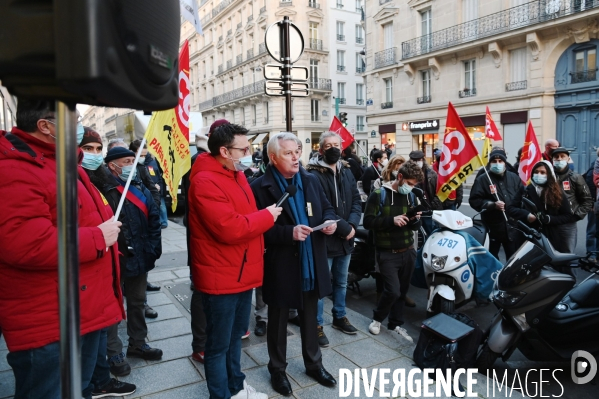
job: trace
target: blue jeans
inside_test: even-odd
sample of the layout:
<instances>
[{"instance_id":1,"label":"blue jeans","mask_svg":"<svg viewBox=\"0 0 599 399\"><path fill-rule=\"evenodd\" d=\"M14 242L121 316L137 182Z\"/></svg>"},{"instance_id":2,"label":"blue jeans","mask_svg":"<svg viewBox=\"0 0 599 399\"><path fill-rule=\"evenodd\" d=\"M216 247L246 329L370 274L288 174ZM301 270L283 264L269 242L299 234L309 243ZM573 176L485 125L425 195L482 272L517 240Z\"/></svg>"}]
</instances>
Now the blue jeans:
<instances>
[{"instance_id":1,"label":"blue jeans","mask_svg":"<svg viewBox=\"0 0 599 399\"><path fill-rule=\"evenodd\" d=\"M346 255L330 258L328 260L329 269L332 273L333 303L332 313L334 318L338 319L346 316L346 293L348 270L351 258L351 254ZM319 299L317 311L317 320L318 326L322 326L324 324L323 315L323 299Z\"/></svg>"},{"instance_id":2,"label":"blue jeans","mask_svg":"<svg viewBox=\"0 0 599 399\"><path fill-rule=\"evenodd\" d=\"M100 338L98 348L97 358L91 381L87 388L83 386L83 393L86 398L92 393L95 388L101 388L111 381L110 370L110 366L107 359L107 334L108 328L100 330Z\"/></svg>"},{"instance_id":3,"label":"blue jeans","mask_svg":"<svg viewBox=\"0 0 599 399\"><path fill-rule=\"evenodd\" d=\"M597 243L596 232L596 219L595 214L592 209L587 215L586 243L586 248L587 252L597 251L597 246L596 241ZM595 257L595 255L592 256Z\"/></svg>"},{"instance_id":4,"label":"blue jeans","mask_svg":"<svg viewBox=\"0 0 599 399\"><path fill-rule=\"evenodd\" d=\"M54 342L39 348L14 352L10 352L7 356L7 361L12 368L15 378L15 392L14 399L58 399L60 395L60 383L59 342ZM82 387L89 387L96 363L101 332L96 330L81 337L81 369ZM91 390L88 395L84 399L91 399Z\"/></svg>"},{"instance_id":5,"label":"blue jeans","mask_svg":"<svg viewBox=\"0 0 599 399\"><path fill-rule=\"evenodd\" d=\"M161 197L161 200L159 210L160 222L162 226L168 226L167 210L164 197Z\"/></svg>"},{"instance_id":6,"label":"blue jeans","mask_svg":"<svg viewBox=\"0 0 599 399\"><path fill-rule=\"evenodd\" d=\"M206 328L207 338L205 352L204 365L208 389L211 399L227 399L236 394L243 389L243 383L245 376L241 371L240 359L241 355L241 337L248 329L251 309L252 289L236 294L214 295L202 293L202 298L207 324Z\"/></svg>"}]
</instances>

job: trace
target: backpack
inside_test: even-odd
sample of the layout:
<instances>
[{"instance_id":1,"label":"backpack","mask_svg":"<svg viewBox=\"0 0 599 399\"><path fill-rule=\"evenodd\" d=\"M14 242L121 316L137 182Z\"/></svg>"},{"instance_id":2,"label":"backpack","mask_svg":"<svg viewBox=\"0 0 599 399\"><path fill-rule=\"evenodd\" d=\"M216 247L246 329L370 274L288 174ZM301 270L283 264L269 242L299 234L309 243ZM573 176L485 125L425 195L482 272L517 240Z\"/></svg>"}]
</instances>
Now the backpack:
<instances>
[{"instance_id":1,"label":"backpack","mask_svg":"<svg viewBox=\"0 0 599 399\"><path fill-rule=\"evenodd\" d=\"M442 336L429 329L422 328L413 354L413 358L417 366L421 368L436 368L444 370L448 368L454 371L460 368L469 368L474 367L479 346L483 338L483 333L477 323L468 316L462 313L453 312L447 315L473 328L473 330L465 336L455 342L451 342Z\"/></svg>"}]
</instances>

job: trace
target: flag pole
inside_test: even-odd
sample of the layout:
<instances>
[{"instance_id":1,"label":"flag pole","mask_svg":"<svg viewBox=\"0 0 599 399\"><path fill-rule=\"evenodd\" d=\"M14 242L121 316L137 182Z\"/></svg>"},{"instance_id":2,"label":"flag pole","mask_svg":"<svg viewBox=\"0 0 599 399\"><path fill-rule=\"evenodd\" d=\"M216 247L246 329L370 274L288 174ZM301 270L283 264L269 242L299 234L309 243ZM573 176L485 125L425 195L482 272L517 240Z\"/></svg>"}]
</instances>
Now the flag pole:
<instances>
[{"instance_id":1,"label":"flag pole","mask_svg":"<svg viewBox=\"0 0 599 399\"><path fill-rule=\"evenodd\" d=\"M491 179L487 169L486 170L486 165L483 165L483 169L491 185L494 185ZM501 201L498 195L497 188L495 191L495 195L497 199L497 201ZM506 222L508 221L507 214L506 216L505 210L502 210L502 212L504 216ZM482 159L480 159L480 153L478 156L482 165ZM504 173L507 173L507 170L505 170ZM505 207L505 202L504 204L504 209Z\"/></svg>"},{"instance_id":2,"label":"flag pole","mask_svg":"<svg viewBox=\"0 0 599 399\"><path fill-rule=\"evenodd\" d=\"M116 221L118 220L123 204L131 182L134 173L132 171L129 175L118 205L113 220ZM146 142L146 138L144 136L139 147L134 161L132 170L135 171L142 151Z\"/></svg>"}]
</instances>

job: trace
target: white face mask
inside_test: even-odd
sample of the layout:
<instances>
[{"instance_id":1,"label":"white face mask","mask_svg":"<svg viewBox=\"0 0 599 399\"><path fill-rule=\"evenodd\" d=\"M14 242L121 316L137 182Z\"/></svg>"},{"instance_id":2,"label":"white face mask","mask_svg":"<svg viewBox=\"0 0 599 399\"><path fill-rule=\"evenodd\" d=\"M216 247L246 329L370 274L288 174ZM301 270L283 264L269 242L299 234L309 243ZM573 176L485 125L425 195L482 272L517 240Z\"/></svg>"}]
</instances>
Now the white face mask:
<instances>
[{"instance_id":1,"label":"white face mask","mask_svg":"<svg viewBox=\"0 0 599 399\"><path fill-rule=\"evenodd\" d=\"M388 159L384 159L382 162L382 165L385 166L388 164Z\"/></svg>"},{"instance_id":2,"label":"white face mask","mask_svg":"<svg viewBox=\"0 0 599 399\"><path fill-rule=\"evenodd\" d=\"M415 162L418 167L421 168L423 167L423 161L419 161Z\"/></svg>"}]
</instances>

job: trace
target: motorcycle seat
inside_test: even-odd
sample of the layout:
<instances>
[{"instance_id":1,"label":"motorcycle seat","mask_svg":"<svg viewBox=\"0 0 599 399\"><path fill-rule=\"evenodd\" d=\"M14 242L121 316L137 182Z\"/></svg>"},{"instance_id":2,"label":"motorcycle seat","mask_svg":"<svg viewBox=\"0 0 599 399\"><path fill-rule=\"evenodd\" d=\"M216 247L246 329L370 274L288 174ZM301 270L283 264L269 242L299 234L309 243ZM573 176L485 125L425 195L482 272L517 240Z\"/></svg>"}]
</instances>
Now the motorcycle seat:
<instances>
[{"instance_id":1,"label":"motorcycle seat","mask_svg":"<svg viewBox=\"0 0 599 399\"><path fill-rule=\"evenodd\" d=\"M542 235L542 239L544 243L544 248L547 254L552 260L548 264L552 266L563 267L569 267L574 261L578 261L581 257L575 254L571 253L562 253L555 250L546 236Z\"/></svg>"},{"instance_id":2,"label":"motorcycle seat","mask_svg":"<svg viewBox=\"0 0 599 399\"><path fill-rule=\"evenodd\" d=\"M595 278L590 279L586 280L576 287L570 291L569 295L570 299L576 303L581 307L599 307L599 280Z\"/></svg>"},{"instance_id":3,"label":"motorcycle seat","mask_svg":"<svg viewBox=\"0 0 599 399\"><path fill-rule=\"evenodd\" d=\"M488 232L488 228L481 221L475 220L473 226L460 230L472 236L480 245L484 245L486 236Z\"/></svg>"}]
</instances>

